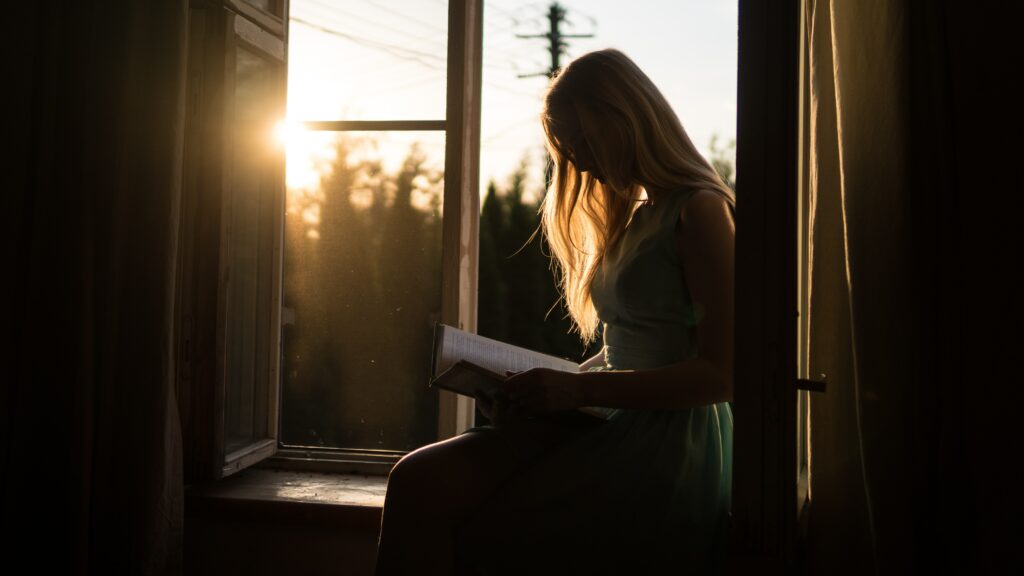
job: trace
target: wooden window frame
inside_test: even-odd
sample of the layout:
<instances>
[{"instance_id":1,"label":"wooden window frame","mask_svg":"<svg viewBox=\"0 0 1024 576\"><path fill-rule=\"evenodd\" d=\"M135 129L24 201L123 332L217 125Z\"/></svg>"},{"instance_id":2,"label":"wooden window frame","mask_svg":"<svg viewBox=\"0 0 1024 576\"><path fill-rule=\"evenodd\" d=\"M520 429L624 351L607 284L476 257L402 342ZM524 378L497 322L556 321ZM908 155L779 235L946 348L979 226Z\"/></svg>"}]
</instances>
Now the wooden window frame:
<instances>
[{"instance_id":1,"label":"wooden window frame","mask_svg":"<svg viewBox=\"0 0 1024 576\"><path fill-rule=\"evenodd\" d=\"M263 460L276 466L338 472L386 474L401 454L380 455L374 451L344 450L316 451L279 449L280 355L284 193L283 168L280 177L279 213L275 216L273 285L270 351L274 351L269 372L267 436L232 454L225 453L224 442L226 283L226 217L230 209L227 175L227 120L230 116L230 91L234 48L239 45L281 62L283 68L287 62L287 0L277 0L272 15L242 0L193 0L190 7L190 41L183 214L179 283L177 325L179 366L177 391L182 412L186 458L186 483L222 478ZM477 243L479 204L479 152L483 9L482 0L452 0L449 4L448 79L445 121L336 122L310 123L311 128L331 130L443 130L446 134L442 275L442 321L469 330L476 330ZM474 402L448 392L440 392L438 440L452 437L472 425Z\"/></svg>"},{"instance_id":2,"label":"wooden window frame","mask_svg":"<svg viewBox=\"0 0 1024 576\"><path fill-rule=\"evenodd\" d=\"M284 18L288 11L288 0L271 0L271 11L266 11L244 0L223 0L224 5L236 13L242 15L252 22L257 24L264 30L281 38L285 38L287 27Z\"/></svg>"},{"instance_id":3,"label":"wooden window frame","mask_svg":"<svg viewBox=\"0 0 1024 576\"><path fill-rule=\"evenodd\" d=\"M810 174L810 69L805 0L799 0L800 17L799 30L799 106L798 110L799 126L799 139L797 149L798 173L797 194L797 234L798 252L797 256L798 274L797 375L799 379L810 380L821 376L809 374L810 264L810 253L809 236L811 219L809 182ZM809 390L797 390L796 424L797 435L795 471L797 475L796 490L796 510L800 536L806 533L809 514L811 493L810 446L810 406L811 398Z\"/></svg>"},{"instance_id":4,"label":"wooden window frame","mask_svg":"<svg viewBox=\"0 0 1024 576\"><path fill-rule=\"evenodd\" d=\"M483 8L483 0L448 0L448 40L445 120L304 121L306 130L339 132L354 131L443 131L446 137L442 227L442 261L441 322L475 332L476 328L479 213L479 178ZM266 466L324 472L385 475L406 452L385 450L295 448L278 447L274 456L265 461ZM446 391L439 391L437 441L453 437L472 426L475 409L474 400Z\"/></svg>"},{"instance_id":5,"label":"wooden window frame","mask_svg":"<svg viewBox=\"0 0 1024 576\"><path fill-rule=\"evenodd\" d=\"M226 477L273 455L277 450L279 389L282 250L284 215L284 157L281 151L279 169L270 171L274 182L269 215L260 223L270 227L272 252L269 256L267 340L261 344L267 351L266 364L259 377L265 384L256 389L266 407L266 419L260 426L259 437L240 449L227 453L225 427L227 387L227 344L230 307L230 219L234 204L231 174L232 128L235 55L241 47L277 66L273 107L283 116L286 79L287 41L285 28L260 24L272 16L250 5L230 0L193 1L190 5L185 148L183 163L182 218L176 314L177 394L183 425L185 484ZM275 6L286 12L287 0L278 0ZM261 13L257 20L248 17L253 11Z\"/></svg>"},{"instance_id":6,"label":"wooden window frame","mask_svg":"<svg viewBox=\"0 0 1024 576\"><path fill-rule=\"evenodd\" d=\"M787 0L770 4L757 0L739 0L737 157L736 268L736 300L733 492L729 573L742 574L757 570L779 575L797 570L799 545L796 452L798 372L799 254L800 203L802 134L801 113L801 0Z\"/></svg>"}]
</instances>

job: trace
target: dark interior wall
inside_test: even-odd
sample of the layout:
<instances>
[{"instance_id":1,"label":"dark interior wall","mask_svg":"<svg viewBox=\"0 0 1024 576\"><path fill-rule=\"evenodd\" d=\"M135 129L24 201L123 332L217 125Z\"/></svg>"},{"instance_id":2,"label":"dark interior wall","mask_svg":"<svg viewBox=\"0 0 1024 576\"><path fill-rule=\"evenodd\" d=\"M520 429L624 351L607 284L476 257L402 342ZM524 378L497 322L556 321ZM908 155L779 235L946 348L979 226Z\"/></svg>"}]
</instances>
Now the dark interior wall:
<instances>
[{"instance_id":1,"label":"dark interior wall","mask_svg":"<svg viewBox=\"0 0 1024 576\"><path fill-rule=\"evenodd\" d=\"M34 571L152 573L180 568L182 503L180 436L173 393L172 317L183 118L186 0L141 1L117 0L106 2L20 2L4 7L13 38L5 87L15 102L7 111L12 127L6 172L15 180L4 211L4 248L7 253L5 302L13 319L2 403L3 521L13 559L45 542L47 554L32 554Z\"/></svg>"},{"instance_id":2,"label":"dark interior wall","mask_svg":"<svg viewBox=\"0 0 1024 576\"><path fill-rule=\"evenodd\" d=\"M370 576L374 573L379 525L379 510L359 511L355 513L342 507L323 507L315 504L290 502L249 502L205 500L189 501L186 514L184 573L196 576L234 574L256 575L263 574L343 574L351 576Z\"/></svg>"},{"instance_id":3,"label":"dark interior wall","mask_svg":"<svg viewBox=\"0 0 1024 576\"><path fill-rule=\"evenodd\" d=\"M907 431L915 449L905 456L913 463L912 491L913 515L912 533L903 538L916 552L919 567L941 573L1006 573L1019 562L1014 534L1019 531L1023 477L1016 462L1020 449L1019 371L1021 296L1014 278L1020 261L1022 211L1016 169L1020 166L1018 137L1021 116L1019 98L1012 89L1019 52L1020 22L1007 17L1005 2L960 3L946 0L941 2L911 1L905 35L912 65L909 71L910 101L906 120L911 131L910 186L914 208L913 264L915 345L913 403L906 411L914 426Z\"/></svg>"}]
</instances>

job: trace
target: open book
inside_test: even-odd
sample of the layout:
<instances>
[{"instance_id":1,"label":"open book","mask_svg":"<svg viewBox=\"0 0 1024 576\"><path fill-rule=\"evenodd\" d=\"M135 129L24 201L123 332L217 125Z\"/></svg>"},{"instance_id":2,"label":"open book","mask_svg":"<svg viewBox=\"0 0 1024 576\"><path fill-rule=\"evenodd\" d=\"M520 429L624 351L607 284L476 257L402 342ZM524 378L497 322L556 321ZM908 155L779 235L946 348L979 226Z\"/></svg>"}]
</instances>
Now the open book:
<instances>
[{"instance_id":1,"label":"open book","mask_svg":"<svg viewBox=\"0 0 1024 576\"><path fill-rule=\"evenodd\" d=\"M536 367L541 367L570 372L579 372L579 365L569 360L515 346L467 332L441 323L435 325L433 360L430 385L475 398L482 396L493 398L496 391L501 390L501 383L506 379L505 371L521 372ZM581 407L579 411L598 418L607 419L616 411L612 408L598 407Z\"/></svg>"}]
</instances>

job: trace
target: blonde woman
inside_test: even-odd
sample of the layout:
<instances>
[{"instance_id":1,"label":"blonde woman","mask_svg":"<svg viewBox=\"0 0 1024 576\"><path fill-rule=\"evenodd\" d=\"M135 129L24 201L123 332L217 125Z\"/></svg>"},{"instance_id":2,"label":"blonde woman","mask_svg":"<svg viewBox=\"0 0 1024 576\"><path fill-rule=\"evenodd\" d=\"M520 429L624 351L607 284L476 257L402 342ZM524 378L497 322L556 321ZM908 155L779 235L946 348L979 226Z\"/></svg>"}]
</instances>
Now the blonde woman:
<instances>
[{"instance_id":1,"label":"blonde woman","mask_svg":"<svg viewBox=\"0 0 1024 576\"><path fill-rule=\"evenodd\" d=\"M396 574L599 574L710 573L723 564L731 488L732 420L734 195L694 146L661 92L632 60L614 49L584 54L565 68L549 87L542 119L555 172L543 205L542 227L557 264L563 298L584 342L593 341L602 324L604 349L574 374L535 368L506 380L507 399L480 406L493 423L410 453L391 471L378 553L377 576ZM601 420L573 410L586 405L613 408L611 419Z\"/></svg>"}]
</instances>

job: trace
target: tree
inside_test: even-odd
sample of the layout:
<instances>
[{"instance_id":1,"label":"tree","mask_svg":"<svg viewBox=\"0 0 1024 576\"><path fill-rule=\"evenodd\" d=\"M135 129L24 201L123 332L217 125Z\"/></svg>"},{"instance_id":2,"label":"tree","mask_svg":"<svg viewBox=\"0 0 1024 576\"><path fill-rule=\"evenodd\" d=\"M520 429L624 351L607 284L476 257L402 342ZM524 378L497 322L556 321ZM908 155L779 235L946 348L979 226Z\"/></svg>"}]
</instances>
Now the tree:
<instances>
[{"instance_id":1,"label":"tree","mask_svg":"<svg viewBox=\"0 0 1024 576\"><path fill-rule=\"evenodd\" d=\"M441 172L427 168L425 154L414 144L397 173L385 173L380 162L357 159L373 142L344 137L337 140L335 158L315 195L296 195L286 219L285 307L293 310L294 324L285 330L282 438L286 443L357 448L412 448L422 444L436 434L436 392L424 391L431 353L431 333L440 308L441 202Z\"/></svg>"},{"instance_id":2,"label":"tree","mask_svg":"<svg viewBox=\"0 0 1024 576\"><path fill-rule=\"evenodd\" d=\"M711 153L711 164L725 183L731 189L735 191L735 180L734 176L735 170L735 149L736 143L735 139L729 140L726 146L722 148L718 148L718 134L714 133L711 138L709 146Z\"/></svg>"},{"instance_id":3,"label":"tree","mask_svg":"<svg viewBox=\"0 0 1024 576\"><path fill-rule=\"evenodd\" d=\"M525 192L529 163L524 160L510 178L508 188L501 192L492 181L485 197L481 213L479 318L478 329L480 334L521 346L578 361L586 357L595 347L585 348L578 337L571 332L571 323L561 302L552 271L550 257L538 228L540 224L539 201L527 201Z\"/></svg>"}]
</instances>

